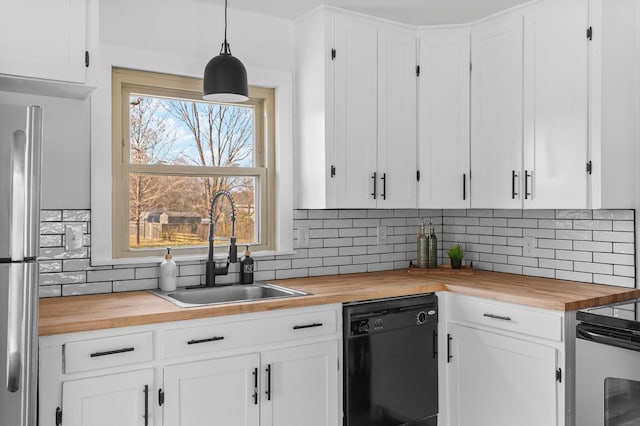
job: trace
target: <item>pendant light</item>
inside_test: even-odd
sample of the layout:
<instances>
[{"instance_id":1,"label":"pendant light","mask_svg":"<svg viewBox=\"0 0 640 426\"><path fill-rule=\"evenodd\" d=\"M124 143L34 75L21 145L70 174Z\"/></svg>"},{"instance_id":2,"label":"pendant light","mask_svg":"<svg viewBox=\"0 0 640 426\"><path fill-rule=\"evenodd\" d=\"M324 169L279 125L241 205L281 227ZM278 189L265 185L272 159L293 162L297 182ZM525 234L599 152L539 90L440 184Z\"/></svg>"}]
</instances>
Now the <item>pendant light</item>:
<instances>
[{"instance_id":1,"label":"pendant light","mask_svg":"<svg viewBox=\"0 0 640 426\"><path fill-rule=\"evenodd\" d=\"M225 0L225 23L224 40L219 55L211 59L205 67L204 76L204 82L203 99L210 101L223 102L243 102L248 100L248 89L246 69L240 60L232 56L229 45L227 41L227 0Z\"/></svg>"}]
</instances>

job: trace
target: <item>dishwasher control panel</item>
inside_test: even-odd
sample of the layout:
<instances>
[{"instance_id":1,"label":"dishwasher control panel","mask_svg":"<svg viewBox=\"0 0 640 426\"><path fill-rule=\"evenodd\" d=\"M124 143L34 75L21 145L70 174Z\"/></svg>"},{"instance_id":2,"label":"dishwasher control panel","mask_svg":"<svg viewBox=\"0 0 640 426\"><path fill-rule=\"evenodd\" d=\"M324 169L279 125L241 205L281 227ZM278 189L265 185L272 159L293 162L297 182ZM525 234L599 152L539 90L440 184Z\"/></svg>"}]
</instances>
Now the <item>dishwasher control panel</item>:
<instances>
[{"instance_id":1,"label":"dishwasher control panel","mask_svg":"<svg viewBox=\"0 0 640 426\"><path fill-rule=\"evenodd\" d=\"M390 331L403 328L424 326L437 323L437 305L428 303L410 304L400 304L396 306L392 303L385 306L379 306L383 309L375 309L375 304L369 307L374 309L351 312L345 320L346 324L349 324L348 333L351 336L365 335Z\"/></svg>"}]
</instances>

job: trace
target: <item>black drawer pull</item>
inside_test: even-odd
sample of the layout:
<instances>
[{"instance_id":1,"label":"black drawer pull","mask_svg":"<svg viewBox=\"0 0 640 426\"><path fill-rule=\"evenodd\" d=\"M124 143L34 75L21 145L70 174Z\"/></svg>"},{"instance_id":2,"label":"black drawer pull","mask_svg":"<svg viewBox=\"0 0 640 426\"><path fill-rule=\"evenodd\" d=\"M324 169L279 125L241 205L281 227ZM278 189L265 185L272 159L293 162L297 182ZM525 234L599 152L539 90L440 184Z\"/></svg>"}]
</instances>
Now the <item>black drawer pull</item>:
<instances>
[{"instance_id":1,"label":"black drawer pull","mask_svg":"<svg viewBox=\"0 0 640 426\"><path fill-rule=\"evenodd\" d=\"M128 348L124 348L115 350L101 352L97 352L90 354L90 358L105 356L123 353L132 352L136 349L133 347L126 347Z\"/></svg>"},{"instance_id":2,"label":"black drawer pull","mask_svg":"<svg viewBox=\"0 0 640 426\"><path fill-rule=\"evenodd\" d=\"M323 323L312 323L310 324L300 325L296 325L292 328L295 330L311 328L324 326L323 325Z\"/></svg>"},{"instance_id":3,"label":"black drawer pull","mask_svg":"<svg viewBox=\"0 0 640 426\"><path fill-rule=\"evenodd\" d=\"M488 318L501 320L506 321L511 321L511 318L507 316L502 316L486 313L482 315Z\"/></svg>"},{"instance_id":4,"label":"black drawer pull","mask_svg":"<svg viewBox=\"0 0 640 426\"><path fill-rule=\"evenodd\" d=\"M187 344L190 345L217 341L224 340L224 337L222 336L214 336L214 337L203 339L196 339L188 341Z\"/></svg>"}]
</instances>

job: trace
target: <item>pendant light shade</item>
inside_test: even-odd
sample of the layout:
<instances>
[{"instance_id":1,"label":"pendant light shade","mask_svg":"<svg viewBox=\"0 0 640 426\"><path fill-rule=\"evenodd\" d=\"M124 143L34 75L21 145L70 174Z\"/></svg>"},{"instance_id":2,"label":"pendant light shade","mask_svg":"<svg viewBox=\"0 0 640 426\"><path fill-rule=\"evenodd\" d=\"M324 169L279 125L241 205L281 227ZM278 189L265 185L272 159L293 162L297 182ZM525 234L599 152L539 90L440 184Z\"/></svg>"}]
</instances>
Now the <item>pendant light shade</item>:
<instances>
[{"instance_id":1,"label":"pendant light shade","mask_svg":"<svg viewBox=\"0 0 640 426\"><path fill-rule=\"evenodd\" d=\"M226 35L227 31L227 0L225 0L225 33L224 40L219 55L211 59L205 67L204 78L203 99L210 101L223 102L243 102L248 100L248 86L246 69L240 60L232 56Z\"/></svg>"}]
</instances>

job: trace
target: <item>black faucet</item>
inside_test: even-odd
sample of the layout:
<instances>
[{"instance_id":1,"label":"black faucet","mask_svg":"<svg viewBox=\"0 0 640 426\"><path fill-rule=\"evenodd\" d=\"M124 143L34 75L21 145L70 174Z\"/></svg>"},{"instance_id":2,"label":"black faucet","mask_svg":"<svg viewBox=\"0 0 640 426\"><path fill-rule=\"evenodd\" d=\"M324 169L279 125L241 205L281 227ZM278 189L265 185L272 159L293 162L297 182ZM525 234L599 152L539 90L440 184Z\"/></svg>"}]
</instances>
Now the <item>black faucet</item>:
<instances>
[{"instance_id":1,"label":"black faucet","mask_svg":"<svg viewBox=\"0 0 640 426\"><path fill-rule=\"evenodd\" d=\"M236 213L235 204L231 195L228 191L221 190L216 192L212 198L210 210L208 257L206 264L206 277L205 286L210 287L215 286L215 275L227 275L230 262L231 263L237 263L237 250L235 232L235 215ZM231 219L232 229L231 233L228 258L225 266L217 267L213 257L214 245L214 222L213 215L215 204L217 199L222 196L226 197L229 201L231 205Z\"/></svg>"}]
</instances>

